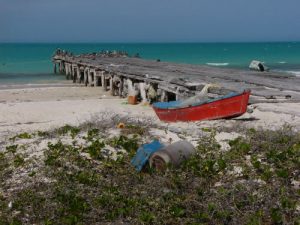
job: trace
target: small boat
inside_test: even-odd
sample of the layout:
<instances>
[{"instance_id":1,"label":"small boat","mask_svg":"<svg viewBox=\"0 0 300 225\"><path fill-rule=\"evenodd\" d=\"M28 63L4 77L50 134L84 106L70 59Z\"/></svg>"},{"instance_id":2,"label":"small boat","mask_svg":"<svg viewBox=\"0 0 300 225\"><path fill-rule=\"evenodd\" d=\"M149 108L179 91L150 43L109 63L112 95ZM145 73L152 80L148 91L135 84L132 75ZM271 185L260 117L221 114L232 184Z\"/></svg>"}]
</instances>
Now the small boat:
<instances>
[{"instance_id":1,"label":"small boat","mask_svg":"<svg viewBox=\"0 0 300 225\"><path fill-rule=\"evenodd\" d=\"M186 121L214 120L215 119L230 118L240 116L246 112L250 94L251 90L244 90L243 92L235 93L237 92L230 93L221 97L210 99L195 100L194 102L188 101L180 101L162 102L158 102L153 104L153 108L160 120L167 122ZM188 102L188 105L185 103Z\"/></svg>"}]
</instances>

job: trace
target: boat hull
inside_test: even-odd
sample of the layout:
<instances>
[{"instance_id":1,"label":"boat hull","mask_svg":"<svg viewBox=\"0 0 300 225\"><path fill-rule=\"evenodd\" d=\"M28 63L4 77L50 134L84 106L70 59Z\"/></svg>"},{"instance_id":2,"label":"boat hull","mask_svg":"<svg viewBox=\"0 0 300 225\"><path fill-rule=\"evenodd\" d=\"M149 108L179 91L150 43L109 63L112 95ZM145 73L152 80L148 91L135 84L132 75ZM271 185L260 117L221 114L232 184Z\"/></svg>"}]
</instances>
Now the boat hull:
<instances>
[{"instance_id":1,"label":"boat hull","mask_svg":"<svg viewBox=\"0 0 300 225\"><path fill-rule=\"evenodd\" d=\"M240 116L246 112L250 94L250 91L245 91L238 95L231 97L214 101L196 106L184 107L185 108L163 109L153 106L153 108L160 120L167 122L186 121L214 120L215 119L228 118Z\"/></svg>"}]
</instances>

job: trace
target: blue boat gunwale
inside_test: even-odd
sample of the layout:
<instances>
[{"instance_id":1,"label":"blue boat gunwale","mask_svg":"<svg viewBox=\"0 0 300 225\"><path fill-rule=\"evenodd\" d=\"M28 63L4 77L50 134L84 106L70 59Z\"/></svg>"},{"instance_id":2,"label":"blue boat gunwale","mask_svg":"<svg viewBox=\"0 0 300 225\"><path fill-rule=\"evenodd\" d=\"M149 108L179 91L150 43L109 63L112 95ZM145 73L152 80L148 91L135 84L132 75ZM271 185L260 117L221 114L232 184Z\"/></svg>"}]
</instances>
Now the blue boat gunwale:
<instances>
[{"instance_id":1,"label":"blue boat gunwale","mask_svg":"<svg viewBox=\"0 0 300 225\"><path fill-rule=\"evenodd\" d=\"M152 107L159 109L182 109L200 106L203 105L219 101L230 98L239 96L245 94L246 92L250 92L250 90L243 90L245 91L237 92L232 92L226 95L219 97L202 101L197 102L193 104L187 105L182 105L182 106L179 104L183 102L181 101L177 101L163 102L159 102L153 103Z\"/></svg>"}]
</instances>

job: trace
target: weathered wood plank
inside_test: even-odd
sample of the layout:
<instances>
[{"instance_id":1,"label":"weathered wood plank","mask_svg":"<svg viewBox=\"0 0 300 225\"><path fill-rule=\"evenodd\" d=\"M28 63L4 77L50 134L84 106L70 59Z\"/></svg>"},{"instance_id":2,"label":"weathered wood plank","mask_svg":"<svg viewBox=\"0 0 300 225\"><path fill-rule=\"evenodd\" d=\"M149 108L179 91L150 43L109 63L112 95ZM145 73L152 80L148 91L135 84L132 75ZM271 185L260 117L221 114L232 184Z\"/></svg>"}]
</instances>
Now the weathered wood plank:
<instances>
[{"instance_id":1,"label":"weathered wood plank","mask_svg":"<svg viewBox=\"0 0 300 225\"><path fill-rule=\"evenodd\" d=\"M222 86L227 91L239 91L243 89L251 89L253 96L264 98L268 102L272 99L279 101L287 101L300 102L300 78L298 77L282 73L270 72L257 72L245 70L233 69L228 69L213 67L198 65L181 64L165 62L157 62L157 61L126 57L105 57L93 54L84 54L76 56L70 56L61 54L57 54L53 58L54 63L66 62L71 65L76 65L77 68L81 66L95 70L104 71L108 74L113 74L134 80L157 84L163 89L175 93L178 89L187 91L185 92L191 94L198 90L193 90L191 84L200 84L216 83ZM213 90L216 94L219 91ZM264 101L260 99L259 101Z\"/></svg>"}]
</instances>

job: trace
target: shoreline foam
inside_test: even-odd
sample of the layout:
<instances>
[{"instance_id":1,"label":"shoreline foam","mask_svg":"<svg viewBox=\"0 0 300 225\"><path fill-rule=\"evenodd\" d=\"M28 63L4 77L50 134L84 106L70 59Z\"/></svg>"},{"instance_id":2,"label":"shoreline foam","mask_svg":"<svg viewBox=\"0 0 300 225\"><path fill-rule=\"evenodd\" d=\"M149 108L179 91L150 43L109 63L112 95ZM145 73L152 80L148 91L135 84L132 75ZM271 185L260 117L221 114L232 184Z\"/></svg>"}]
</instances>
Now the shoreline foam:
<instances>
[{"instance_id":1,"label":"shoreline foam","mask_svg":"<svg viewBox=\"0 0 300 225\"><path fill-rule=\"evenodd\" d=\"M39 88L43 88L60 87L71 87L75 86L74 84L67 81L62 81L64 82L50 82L32 83L19 83L15 84L11 83L0 84L0 90L4 90L19 89Z\"/></svg>"}]
</instances>

